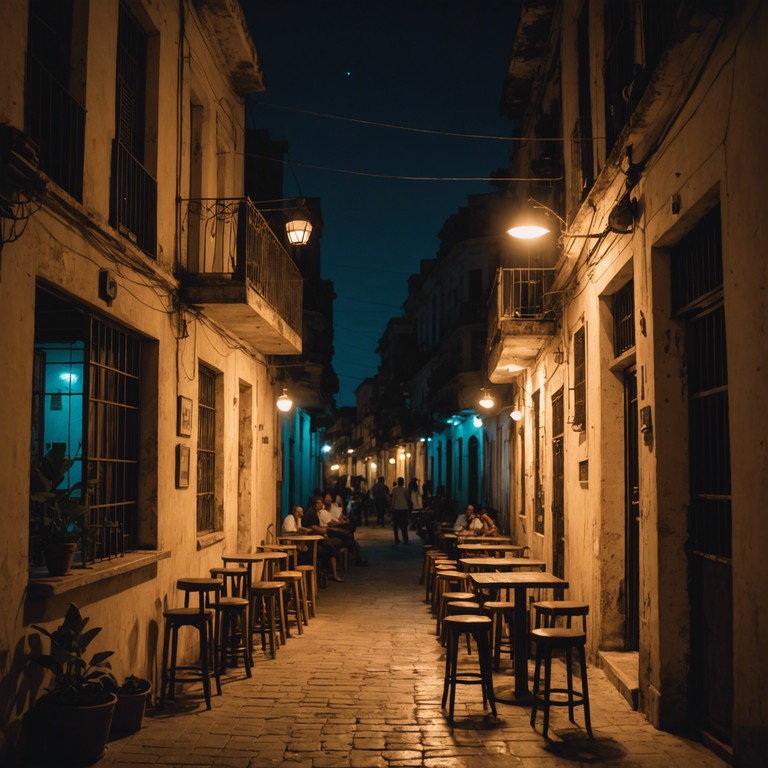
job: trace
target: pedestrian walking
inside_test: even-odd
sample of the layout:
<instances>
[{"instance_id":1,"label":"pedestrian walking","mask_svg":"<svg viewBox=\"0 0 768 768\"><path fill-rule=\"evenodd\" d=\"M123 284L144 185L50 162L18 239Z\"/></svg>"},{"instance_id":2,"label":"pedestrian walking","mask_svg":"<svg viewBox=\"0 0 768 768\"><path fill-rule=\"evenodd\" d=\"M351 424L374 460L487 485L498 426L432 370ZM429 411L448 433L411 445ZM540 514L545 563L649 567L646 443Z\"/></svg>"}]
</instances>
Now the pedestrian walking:
<instances>
[{"instance_id":1,"label":"pedestrian walking","mask_svg":"<svg viewBox=\"0 0 768 768\"><path fill-rule=\"evenodd\" d=\"M408 516L411 508L411 504L408 492L405 486L405 482L403 477L398 477L397 482L392 491L390 497L390 510L392 514L392 523L394 535L394 543L399 545L401 536L404 543L408 544Z\"/></svg>"}]
</instances>

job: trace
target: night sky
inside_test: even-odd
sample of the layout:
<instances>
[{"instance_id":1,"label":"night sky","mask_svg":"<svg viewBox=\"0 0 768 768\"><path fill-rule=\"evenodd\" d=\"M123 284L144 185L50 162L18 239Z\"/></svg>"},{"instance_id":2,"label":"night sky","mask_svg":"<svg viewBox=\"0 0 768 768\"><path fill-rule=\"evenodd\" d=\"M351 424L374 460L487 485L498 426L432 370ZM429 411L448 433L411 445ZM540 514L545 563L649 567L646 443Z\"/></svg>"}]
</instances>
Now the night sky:
<instances>
[{"instance_id":1,"label":"night sky","mask_svg":"<svg viewBox=\"0 0 768 768\"><path fill-rule=\"evenodd\" d=\"M320 197L323 210L322 275L335 283L335 366L340 382L337 405L355 405L354 390L364 378L376 374L379 360L374 351L389 318L401 315L409 275L419 270L420 260L435 257L439 245L438 234L444 221L473 194L489 191L488 181L451 181L387 179L379 176L440 177L489 177L494 170L506 167L511 143L502 139L474 139L441 135L452 132L510 137L513 123L499 115L499 104L518 14L518 2L501 0L385 0L377 5L363 0L243 0L264 72L267 90L249 99L248 126L268 129L272 139L289 141L291 163L284 175L286 196ZM367 125L351 120L391 124L429 131L424 133ZM321 117L310 112L343 118Z\"/></svg>"}]
</instances>

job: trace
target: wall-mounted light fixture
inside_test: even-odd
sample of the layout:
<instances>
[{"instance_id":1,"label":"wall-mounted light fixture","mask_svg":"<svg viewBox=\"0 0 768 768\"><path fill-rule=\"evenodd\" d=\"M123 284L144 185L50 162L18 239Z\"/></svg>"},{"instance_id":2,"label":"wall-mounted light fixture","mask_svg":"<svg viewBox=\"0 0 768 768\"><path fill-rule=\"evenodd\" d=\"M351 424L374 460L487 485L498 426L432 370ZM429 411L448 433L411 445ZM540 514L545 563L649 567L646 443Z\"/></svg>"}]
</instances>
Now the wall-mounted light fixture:
<instances>
[{"instance_id":1,"label":"wall-mounted light fixture","mask_svg":"<svg viewBox=\"0 0 768 768\"><path fill-rule=\"evenodd\" d=\"M394 457L390 457L388 461L389 464L395 464L396 462L395 458Z\"/></svg>"},{"instance_id":2,"label":"wall-mounted light fixture","mask_svg":"<svg viewBox=\"0 0 768 768\"><path fill-rule=\"evenodd\" d=\"M255 201L254 204L261 213L284 212L286 236L290 244L300 246L308 243L313 227L311 221L311 217L304 198L284 198L269 200ZM278 207L267 207L275 205Z\"/></svg>"},{"instance_id":3,"label":"wall-mounted light fixture","mask_svg":"<svg viewBox=\"0 0 768 768\"><path fill-rule=\"evenodd\" d=\"M328 454L332 449L331 445L328 443L324 443L321 448L321 452L324 454Z\"/></svg>"},{"instance_id":4,"label":"wall-mounted light fixture","mask_svg":"<svg viewBox=\"0 0 768 768\"><path fill-rule=\"evenodd\" d=\"M495 401L493 397L488 388L483 388L481 391L481 396L478 402L478 405L486 410L491 408L495 405Z\"/></svg>"},{"instance_id":5,"label":"wall-mounted light fixture","mask_svg":"<svg viewBox=\"0 0 768 768\"><path fill-rule=\"evenodd\" d=\"M282 390L282 394L277 398L276 405L281 412L286 413L290 411L293 405L292 399L288 396L287 392L287 388L284 387Z\"/></svg>"},{"instance_id":6,"label":"wall-mounted light fixture","mask_svg":"<svg viewBox=\"0 0 768 768\"><path fill-rule=\"evenodd\" d=\"M637 215L637 202L630 197L630 191L627 191L611 210L608 217L608 223L603 231L595 233L577 233L567 232L567 224L554 210L532 198L528 198L531 208L518 215L513 221L512 226L507 230L507 234L517 239L537 239L558 229L558 246L562 244L563 240L570 238L602 238L610 232L621 234L628 234L634 231L634 225Z\"/></svg>"},{"instance_id":7,"label":"wall-mounted light fixture","mask_svg":"<svg viewBox=\"0 0 768 768\"><path fill-rule=\"evenodd\" d=\"M376 470L378 465L377 464L376 462L370 462L370 466L369 464L371 470Z\"/></svg>"},{"instance_id":8,"label":"wall-mounted light fixture","mask_svg":"<svg viewBox=\"0 0 768 768\"><path fill-rule=\"evenodd\" d=\"M339 464L332 464L330 468L332 472L333 471L338 471L340 467Z\"/></svg>"}]
</instances>

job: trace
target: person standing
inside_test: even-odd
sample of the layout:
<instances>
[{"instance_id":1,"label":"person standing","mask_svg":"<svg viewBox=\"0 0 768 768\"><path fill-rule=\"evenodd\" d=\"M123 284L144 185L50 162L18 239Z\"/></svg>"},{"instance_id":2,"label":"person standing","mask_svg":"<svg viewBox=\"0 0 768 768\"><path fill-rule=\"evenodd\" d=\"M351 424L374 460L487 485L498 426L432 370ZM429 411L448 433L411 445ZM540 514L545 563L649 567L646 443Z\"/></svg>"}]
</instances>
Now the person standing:
<instances>
[{"instance_id":1,"label":"person standing","mask_svg":"<svg viewBox=\"0 0 768 768\"><path fill-rule=\"evenodd\" d=\"M371 490L371 495L376 513L376 519L377 525L385 526L385 517L389 499L389 491L385 482L385 478L381 475Z\"/></svg>"},{"instance_id":2,"label":"person standing","mask_svg":"<svg viewBox=\"0 0 768 768\"><path fill-rule=\"evenodd\" d=\"M400 544L400 534L404 543L408 544L408 516L411 506L408 490L406 489L403 477L398 477L396 485L394 486L390 496L390 508L392 515L392 521L394 536L394 544Z\"/></svg>"}]
</instances>

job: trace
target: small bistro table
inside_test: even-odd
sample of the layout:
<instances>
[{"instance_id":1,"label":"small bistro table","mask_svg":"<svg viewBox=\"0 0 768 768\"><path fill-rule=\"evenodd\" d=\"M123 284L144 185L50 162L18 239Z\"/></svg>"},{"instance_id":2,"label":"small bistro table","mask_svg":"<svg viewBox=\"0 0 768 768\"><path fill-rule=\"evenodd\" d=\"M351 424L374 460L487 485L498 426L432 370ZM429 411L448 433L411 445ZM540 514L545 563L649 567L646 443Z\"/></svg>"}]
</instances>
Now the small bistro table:
<instances>
[{"instance_id":1,"label":"small bistro table","mask_svg":"<svg viewBox=\"0 0 768 768\"><path fill-rule=\"evenodd\" d=\"M496 554L501 557L507 553L520 554L525 548L524 546L510 543L500 543L490 542L486 544L476 543L458 543L457 548L460 554L467 556L472 556L476 553L485 552Z\"/></svg>"},{"instance_id":2,"label":"small bistro table","mask_svg":"<svg viewBox=\"0 0 768 768\"><path fill-rule=\"evenodd\" d=\"M514 589L514 662L515 666L514 679L514 694L512 699L498 699L504 703L519 704L530 703L531 693L528 686L528 646L526 613L528 588L568 588L569 583L551 573L539 571L511 571L503 573L470 573L470 579L477 590Z\"/></svg>"}]
</instances>

